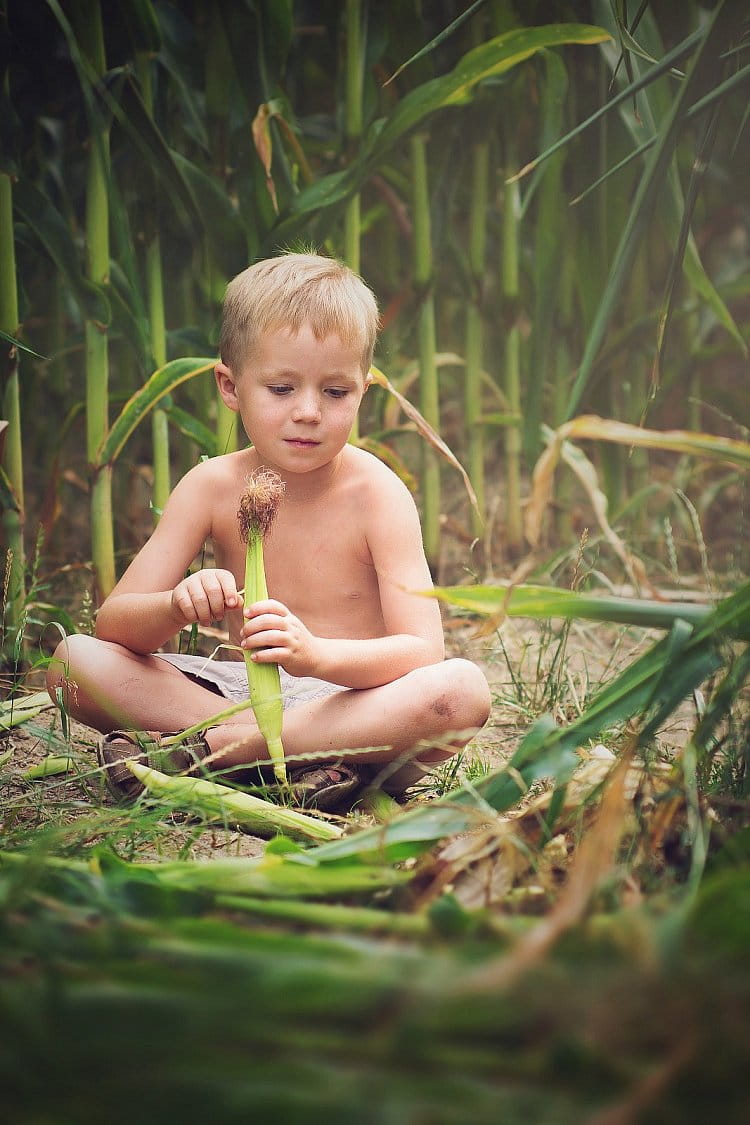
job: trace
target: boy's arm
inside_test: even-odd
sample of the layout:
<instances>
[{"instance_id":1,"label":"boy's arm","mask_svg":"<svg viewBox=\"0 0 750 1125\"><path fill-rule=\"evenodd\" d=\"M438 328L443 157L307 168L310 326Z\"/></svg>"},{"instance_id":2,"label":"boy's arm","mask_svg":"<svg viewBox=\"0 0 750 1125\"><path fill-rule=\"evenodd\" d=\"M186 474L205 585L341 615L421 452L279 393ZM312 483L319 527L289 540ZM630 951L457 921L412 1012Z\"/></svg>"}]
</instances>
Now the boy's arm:
<instances>
[{"instance_id":1,"label":"boy's arm","mask_svg":"<svg viewBox=\"0 0 750 1125\"><path fill-rule=\"evenodd\" d=\"M96 635L101 639L116 642L136 652L145 653L153 652L185 626L195 622L207 625L223 617L226 609L242 604L233 575L229 571L206 569L186 577L186 572L211 532L211 494L216 485L208 462L191 470L178 484L169 498L157 527L98 611L96 619Z\"/></svg>"},{"instance_id":2,"label":"boy's arm","mask_svg":"<svg viewBox=\"0 0 750 1125\"><path fill-rule=\"evenodd\" d=\"M253 657L260 662L276 660L292 675L313 675L344 686L361 689L378 686L396 680L413 669L442 661L444 657L444 640L439 606L436 600L412 592L432 589L432 580L424 554L421 529L415 505L407 489L389 471L387 488L380 481L370 500L367 523L368 544L378 581L385 636L361 639L334 639L312 636L303 624L280 603L269 602L268 628L255 633L252 619L243 632L252 640L247 647L264 646ZM276 613L280 614L273 623L270 618Z\"/></svg>"}]
</instances>

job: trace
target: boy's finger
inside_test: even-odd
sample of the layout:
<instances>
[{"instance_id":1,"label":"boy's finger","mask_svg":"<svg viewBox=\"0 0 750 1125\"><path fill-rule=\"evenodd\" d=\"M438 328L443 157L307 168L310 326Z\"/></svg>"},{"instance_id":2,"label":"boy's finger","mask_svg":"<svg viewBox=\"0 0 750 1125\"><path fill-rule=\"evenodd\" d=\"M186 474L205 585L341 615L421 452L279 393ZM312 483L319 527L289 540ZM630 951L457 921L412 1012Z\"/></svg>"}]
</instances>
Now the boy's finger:
<instances>
[{"instance_id":1,"label":"boy's finger","mask_svg":"<svg viewBox=\"0 0 750 1125\"><path fill-rule=\"evenodd\" d=\"M219 582L223 599L226 605L232 608L238 606L242 600L240 595L237 590L234 578L229 572L219 575Z\"/></svg>"},{"instance_id":2,"label":"boy's finger","mask_svg":"<svg viewBox=\"0 0 750 1125\"><path fill-rule=\"evenodd\" d=\"M264 613L272 613L282 616L287 616L289 612L288 608L282 603L276 600L270 599L265 600L253 603L247 606L245 610L246 615L257 616Z\"/></svg>"}]
</instances>

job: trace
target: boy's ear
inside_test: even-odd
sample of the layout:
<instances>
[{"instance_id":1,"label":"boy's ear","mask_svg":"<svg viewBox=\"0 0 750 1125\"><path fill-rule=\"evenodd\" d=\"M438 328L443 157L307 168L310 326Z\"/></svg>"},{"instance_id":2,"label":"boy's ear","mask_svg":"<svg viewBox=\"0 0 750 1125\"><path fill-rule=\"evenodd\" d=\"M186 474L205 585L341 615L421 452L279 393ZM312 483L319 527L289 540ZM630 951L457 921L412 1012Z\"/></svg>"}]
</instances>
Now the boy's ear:
<instances>
[{"instance_id":1,"label":"boy's ear","mask_svg":"<svg viewBox=\"0 0 750 1125\"><path fill-rule=\"evenodd\" d=\"M216 365L214 369L215 378L219 392L223 401L228 408L236 412L239 411L239 404L236 391L235 380L229 367L220 361Z\"/></svg>"}]
</instances>

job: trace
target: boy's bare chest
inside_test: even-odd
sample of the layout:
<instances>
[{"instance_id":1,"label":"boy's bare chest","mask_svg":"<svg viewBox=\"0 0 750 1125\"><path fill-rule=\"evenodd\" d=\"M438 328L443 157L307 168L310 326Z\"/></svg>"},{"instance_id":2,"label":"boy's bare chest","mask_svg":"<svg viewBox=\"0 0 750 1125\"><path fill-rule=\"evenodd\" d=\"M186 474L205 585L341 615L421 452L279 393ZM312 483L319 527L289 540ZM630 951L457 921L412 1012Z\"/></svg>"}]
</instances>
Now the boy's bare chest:
<instances>
[{"instance_id":1,"label":"boy's bare chest","mask_svg":"<svg viewBox=\"0 0 750 1125\"><path fill-rule=\"evenodd\" d=\"M356 635L356 628L365 629L371 635L377 635L383 626L376 575L367 546L364 520L342 506L320 510L291 507L277 517L264 543L264 557L269 596L284 603L313 630L323 635ZM215 525L214 545L217 565L233 571L240 588L244 581L245 549L236 530L237 524L233 513L227 512L224 520Z\"/></svg>"}]
</instances>

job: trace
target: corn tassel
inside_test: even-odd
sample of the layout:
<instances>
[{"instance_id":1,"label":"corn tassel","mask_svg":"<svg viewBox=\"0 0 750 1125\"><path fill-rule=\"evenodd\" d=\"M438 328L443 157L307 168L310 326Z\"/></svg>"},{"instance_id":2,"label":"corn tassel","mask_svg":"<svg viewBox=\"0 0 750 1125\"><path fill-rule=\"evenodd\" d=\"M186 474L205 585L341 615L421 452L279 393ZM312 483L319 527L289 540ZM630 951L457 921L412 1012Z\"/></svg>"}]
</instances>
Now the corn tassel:
<instances>
[{"instance_id":1,"label":"corn tassel","mask_svg":"<svg viewBox=\"0 0 750 1125\"><path fill-rule=\"evenodd\" d=\"M263 539L276 513L283 491L283 483L277 475L267 470L261 470L253 474L243 495L238 516L242 537L246 543L246 554L244 600L246 605L266 599L268 595L263 558ZM266 742L275 777L280 784L288 783L282 737L283 708L278 663L255 663L248 651L244 655L251 703L258 727Z\"/></svg>"},{"instance_id":2,"label":"corn tassel","mask_svg":"<svg viewBox=\"0 0 750 1125\"><path fill-rule=\"evenodd\" d=\"M218 783L195 777L167 775L133 760L128 760L126 764L139 781L143 783L152 795L164 798L172 804L199 816L208 822L236 826L266 838L280 833L298 840L320 843L340 838L344 833L341 827L295 810L284 807Z\"/></svg>"}]
</instances>

